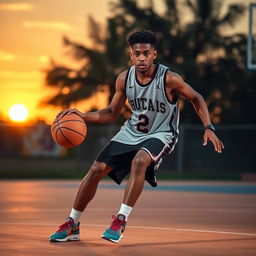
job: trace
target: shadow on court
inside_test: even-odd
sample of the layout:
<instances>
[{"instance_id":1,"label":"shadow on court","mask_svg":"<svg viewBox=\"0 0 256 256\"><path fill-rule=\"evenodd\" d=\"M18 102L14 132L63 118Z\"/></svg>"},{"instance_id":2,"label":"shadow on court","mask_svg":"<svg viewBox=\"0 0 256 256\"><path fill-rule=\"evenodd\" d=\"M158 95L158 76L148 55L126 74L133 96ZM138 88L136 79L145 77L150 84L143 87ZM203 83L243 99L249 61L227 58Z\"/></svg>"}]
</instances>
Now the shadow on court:
<instances>
[{"instance_id":1,"label":"shadow on court","mask_svg":"<svg viewBox=\"0 0 256 256\"><path fill-rule=\"evenodd\" d=\"M99 188L94 200L89 205L81 220L81 241L61 243L50 243L48 239L49 235L57 230L58 226L63 223L71 208L76 191L80 181L1 181L0 214L0 255L68 255L72 254L79 255L107 255L119 254L124 256L133 255L183 255L201 256L210 255L241 255L245 256L256 255L256 194L255 190L256 184L238 183L190 182L162 182L157 189L151 189L147 185L128 220L127 228L124 234L124 239L118 244L111 243L100 238L101 234L110 224L112 214L116 214L122 200L123 190L115 189L112 182L104 182ZM223 187L227 187L226 192L223 194ZM244 186L246 193L241 193ZM211 188L205 190L206 186Z\"/></svg>"}]
</instances>

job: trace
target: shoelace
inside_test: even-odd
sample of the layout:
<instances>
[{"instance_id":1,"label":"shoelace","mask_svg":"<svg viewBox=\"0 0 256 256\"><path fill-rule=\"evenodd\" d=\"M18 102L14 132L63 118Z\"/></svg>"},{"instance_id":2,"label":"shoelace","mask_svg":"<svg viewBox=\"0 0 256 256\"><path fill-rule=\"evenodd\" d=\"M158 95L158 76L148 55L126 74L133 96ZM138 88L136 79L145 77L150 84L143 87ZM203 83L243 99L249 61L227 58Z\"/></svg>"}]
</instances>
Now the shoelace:
<instances>
[{"instance_id":1,"label":"shoelace","mask_svg":"<svg viewBox=\"0 0 256 256\"><path fill-rule=\"evenodd\" d=\"M71 224L69 220L68 222L66 222L63 224L59 226L59 228L58 232L62 232L64 230L68 228L70 228L70 227L72 223Z\"/></svg>"},{"instance_id":2,"label":"shoelace","mask_svg":"<svg viewBox=\"0 0 256 256\"><path fill-rule=\"evenodd\" d=\"M113 221L110 228L111 229L115 231L116 231L121 228L122 225L126 223L124 222L126 221L118 219L114 214L112 217Z\"/></svg>"}]
</instances>

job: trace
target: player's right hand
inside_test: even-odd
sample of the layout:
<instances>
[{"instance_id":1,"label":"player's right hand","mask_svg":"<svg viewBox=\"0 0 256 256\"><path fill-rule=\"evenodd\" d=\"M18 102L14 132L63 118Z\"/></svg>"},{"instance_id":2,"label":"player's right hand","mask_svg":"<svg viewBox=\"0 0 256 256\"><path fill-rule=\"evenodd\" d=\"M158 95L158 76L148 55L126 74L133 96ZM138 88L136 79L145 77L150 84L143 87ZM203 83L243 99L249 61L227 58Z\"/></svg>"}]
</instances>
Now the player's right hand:
<instances>
[{"instance_id":1,"label":"player's right hand","mask_svg":"<svg viewBox=\"0 0 256 256\"><path fill-rule=\"evenodd\" d=\"M83 113L78 110L79 109L70 108L65 110L64 110L60 112L55 116L58 118L60 118L67 114L75 113L76 114L83 118Z\"/></svg>"},{"instance_id":2,"label":"player's right hand","mask_svg":"<svg viewBox=\"0 0 256 256\"><path fill-rule=\"evenodd\" d=\"M208 141L211 141L213 144L216 152L221 153L224 148L224 144L220 140L213 131L209 129L205 129L204 137L203 139L204 141L203 146L206 146Z\"/></svg>"}]
</instances>

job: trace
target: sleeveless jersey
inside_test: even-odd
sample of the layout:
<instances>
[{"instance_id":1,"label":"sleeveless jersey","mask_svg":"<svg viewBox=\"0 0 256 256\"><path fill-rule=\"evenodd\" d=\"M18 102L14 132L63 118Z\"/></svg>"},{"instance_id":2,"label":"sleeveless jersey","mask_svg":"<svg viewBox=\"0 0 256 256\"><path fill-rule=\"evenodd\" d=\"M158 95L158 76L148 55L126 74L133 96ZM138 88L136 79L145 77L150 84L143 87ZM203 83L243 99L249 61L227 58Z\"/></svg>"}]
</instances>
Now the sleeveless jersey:
<instances>
[{"instance_id":1,"label":"sleeveless jersey","mask_svg":"<svg viewBox=\"0 0 256 256\"><path fill-rule=\"evenodd\" d=\"M111 140L126 144L134 145L144 141L145 140L151 138L159 138L166 146L177 141L179 117L178 100L177 98L174 102L170 102L167 97L165 88L166 74L169 68L161 64L157 64L155 70L152 80L146 84L141 84L136 76L135 66L132 66L127 73L125 85L126 95L132 111L132 115L124 124L119 132Z\"/></svg>"}]
</instances>

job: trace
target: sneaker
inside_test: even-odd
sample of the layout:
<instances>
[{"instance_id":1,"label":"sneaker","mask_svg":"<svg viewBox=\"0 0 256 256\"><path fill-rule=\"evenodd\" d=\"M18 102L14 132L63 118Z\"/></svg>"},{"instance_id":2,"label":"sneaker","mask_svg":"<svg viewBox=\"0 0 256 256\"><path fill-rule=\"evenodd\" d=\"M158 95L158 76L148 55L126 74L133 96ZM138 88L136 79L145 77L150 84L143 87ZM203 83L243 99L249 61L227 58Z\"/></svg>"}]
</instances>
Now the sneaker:
<instances>
[{"instance_id":1,"label":"sneaker","mask_svg":"<svg viewBox=\"0 0 256 256\"><path fill-rule=\"evenodd\" d=\"M122 239L126 224L125 217L123 214L119 214L116 216L112 215L113 220L110 227L104 231L104 232L101 237L104 239L105 239L112 242L117 243Z\"/></svg>"},{"instance_id":2,"label":"sneaker","mask_svg":"<svg viewBox=\"0 0 256 256\"><path fill-rule=\"evenodd\" d=\"M54 242L64 242L69 240L74 241L76 241L80 239L79 232L79 222L77 225L75 224L73 219L69 217L68 216L65 223L59 226L59 230L50 236L49 241Z\"/></svg>"}]
</instances>

